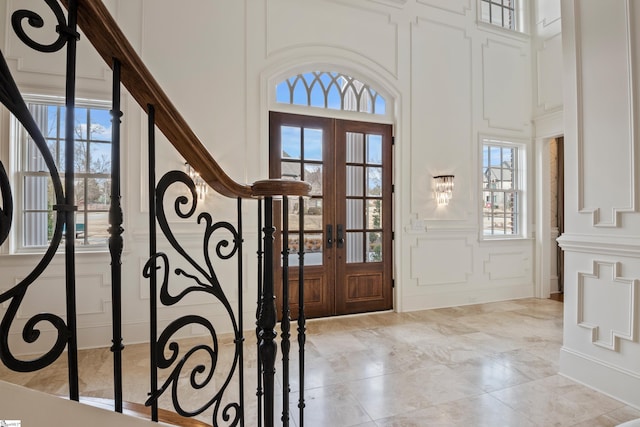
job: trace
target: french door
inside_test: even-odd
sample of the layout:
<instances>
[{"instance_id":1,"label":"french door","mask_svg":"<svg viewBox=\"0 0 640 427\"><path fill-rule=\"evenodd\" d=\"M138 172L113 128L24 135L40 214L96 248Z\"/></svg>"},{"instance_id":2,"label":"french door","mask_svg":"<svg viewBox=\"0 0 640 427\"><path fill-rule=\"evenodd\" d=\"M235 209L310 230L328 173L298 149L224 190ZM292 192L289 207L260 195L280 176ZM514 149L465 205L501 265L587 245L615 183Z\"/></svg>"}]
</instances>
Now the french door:
<instances>
[{"instance_id":1,"label":"french door","mask_svg":"<svg viewBox=\"0 0 640 427\"><path fill-rule=\"evenodd\" d=\"M392 228L391 125L270 112L270 177L277 178L303 180L312 184L312 195L300 207L298 199L288 201L289 266L298 266L298 251L303 249L305 266L304 275L305 313L307 318L392 309ZM289 293L292 316L297 317L298 291L298 267L289 269ZM276 264L276 295L282 295L281 263ZM299 213L304 211L303 240L299 240ZM276 235L277 247L283 248L281 224ZM276 209L282 209L282 204L276 204Z\"/></svg>"}]
</instances>

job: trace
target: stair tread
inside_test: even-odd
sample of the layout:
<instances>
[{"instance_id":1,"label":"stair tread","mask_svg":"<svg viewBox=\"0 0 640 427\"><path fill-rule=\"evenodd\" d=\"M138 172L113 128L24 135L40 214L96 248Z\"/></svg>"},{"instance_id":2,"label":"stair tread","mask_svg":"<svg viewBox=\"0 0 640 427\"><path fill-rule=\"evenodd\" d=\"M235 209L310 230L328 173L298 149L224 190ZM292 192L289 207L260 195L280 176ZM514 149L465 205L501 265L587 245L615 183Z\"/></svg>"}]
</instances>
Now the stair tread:
<instances>
[{"instance_id":1,"label":"stair tread","mask_svg":"<svg viewBox=\"0 0 640 427\"><path fill-rule=\"evenodd\" d=\"M159 408L158 413L159 422L170 425L185 427L211 427L211 425L197 419L187 418L181 416L174 412ZM123 414L142 418L151 419L151 408L139 403L127 402L123 402ZM112 411L114 410L114 403L113 399L85 396L80 396L80 403L82 403Z\"/></svg>"}]
</instances>

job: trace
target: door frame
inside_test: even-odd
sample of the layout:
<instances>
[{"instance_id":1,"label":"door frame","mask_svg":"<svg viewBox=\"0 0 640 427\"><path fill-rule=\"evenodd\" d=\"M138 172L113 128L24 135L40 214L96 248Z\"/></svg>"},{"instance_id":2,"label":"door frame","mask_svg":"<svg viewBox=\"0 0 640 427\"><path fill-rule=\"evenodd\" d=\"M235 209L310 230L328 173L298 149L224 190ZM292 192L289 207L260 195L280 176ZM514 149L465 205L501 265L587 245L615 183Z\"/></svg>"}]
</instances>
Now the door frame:
<instances>
[{"instance_id":1,"label":"door frame","mask_svg":"<svg viewBox=\"0 0 640 427\"><path fill-rule=\"evenodd\" d=\"M554 252L550 240L551 231L550 222L550 159L549 152L550 140L564 136L564 117L562 112L557 112L535 120L535 131L538 136L535 140L535 157L536 163L535 172L536 198L535 207L536 211L535 264L535 284L534 295L538 298L548 299L550 295L550 259Z\"/></svg>"},{"instance_id":2,"label":"door frame","mask_svg":"<svg viewBox=\"0 0 640 427\"><path fill-rule=\"evenodd\" d=\"M395 286L395 255L396 251L394 213L394 146L393 125L382 121L367 121L276 111L269 111L269 173L278 179L281 175L281 145L271 143L280 139L278 132L280 124L286 125L288 116L292 117L292 125L312 128L316 126L323 129L323 169L327 172L323 178L323 222L322 226L323 262L320 272L329 291L321 293L326 312L322 317L358 313L366 313L384 310L393 310L396 299ZM344 149L339 144L349 132L364 133L381 136L386 143L382 147L380 167L377 163L371 164L364 158L363 173L370 167L381 168L383 186L381 196L362 195L364 201L380 197L383 215L380 227L383 237L382 243L383 257L381 262L368 262L348 263L346 252L339 250L335 228L341 221L346 232L347 223L346 208L347 193L341 194L334 186L346 181L345 168L349 164ZM282 288L282 272L279 257L274 263L276 286ZM381 285L377 299L370 299L375 294L358 296L358 289L374 289ZM327 226L333 227L334 244L332 250L327 250ZM310 307L306 305L305 311L309 316L319 317L313 314L322 309L320 303ZM340 287L340 275L355 280L350 293L346 279ZM282 203L275 202L274 207L274 217L281 217ZM275 238L276 247L282 248L281 224ZM305 266L305 282L309 276L307 270L318 266ZM297 278L297 271L288 274L290 281ZM361 232L367 237L368 226L364 223ZM292 307L292 315L297 316L297 307ZM290 303L297 306L297 300ZM295 270L297 265L290 264ZM306 163L302 160L301 167Z\"/></svg>"}]
</instances>

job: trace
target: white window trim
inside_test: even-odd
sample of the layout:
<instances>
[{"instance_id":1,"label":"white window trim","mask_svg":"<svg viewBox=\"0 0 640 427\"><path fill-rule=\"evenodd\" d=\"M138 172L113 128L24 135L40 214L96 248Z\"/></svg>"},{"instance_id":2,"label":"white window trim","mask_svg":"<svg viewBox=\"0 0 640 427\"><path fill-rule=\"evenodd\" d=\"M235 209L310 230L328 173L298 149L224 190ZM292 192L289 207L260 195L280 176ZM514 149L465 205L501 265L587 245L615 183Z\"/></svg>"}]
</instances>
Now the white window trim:
<instances>
[{"instance_id":1,"label":"white window trim","mask_svg":"<svg viewBox=\"0 0 640 427\"><path fill-rule=\"evenodd\" d=\"M478 213L479 241L504 241L523 240L530 239L529 233L528 190L528 186L530 181L528 173L528 151L529 141L521 138L515 138L485 134L480 134L478 141ZM518 215L518 222L520 226L518 234L508 235L484 235L484 216L483 207L484 201L483 195L484 189L482 176L483 170L483 150L486 140L493 146L499 146L516 147L518 151L517 179L520 204Z\"/></svg>"},{"instance_id":2,"label":"white window trim","mask_svg":"<svg viewBox=\"0 0 640 427\"><path fill-rule=\"evenodd\" d=\"M49 246L23 247L20 236L24 229L23 218L21 214L23 187L21 158L21 151L25 142L20 139L25 138L24 131L19 128L23 125L14 116L4 109L8 118L4 120L8 127L9 141L8 155L9 161L7 172L10 178L14 209L12 227L7 246L0 254L9 255L18 255L41 254L45 252ZM65 106L65 97L33 93L23 94L23 98L27 104L32 103L55 104ZM75 102L76 108L98 108L110 110L113 103L109 100L81 98L76 98ZM75 245L75 251L82 253L108 253L108 240L104 244L82 245ZM60 252L64 251L64 244L62 241L56 251ZM64 171L59 170L59 174L63 175ZM62 183L64 187L64 177Z\"/></svg>"},{"instance_id":3,"label":"white window trim","mask_svg":"<svg viewBox=\"0 0 640 427\"><path fill-rule=\"evenodd\" d=\"M516 28L503 27L484 20L482 16L482 0L476 0L477 18L477 24L480 29L494 32L497 34L505 35L519 39L524 40L528 39L530 34L530 27L528 17L530 14L528 10L529 2L528 0L518 0L515 7L516 23Z\"/></svg>"}]
</instances>

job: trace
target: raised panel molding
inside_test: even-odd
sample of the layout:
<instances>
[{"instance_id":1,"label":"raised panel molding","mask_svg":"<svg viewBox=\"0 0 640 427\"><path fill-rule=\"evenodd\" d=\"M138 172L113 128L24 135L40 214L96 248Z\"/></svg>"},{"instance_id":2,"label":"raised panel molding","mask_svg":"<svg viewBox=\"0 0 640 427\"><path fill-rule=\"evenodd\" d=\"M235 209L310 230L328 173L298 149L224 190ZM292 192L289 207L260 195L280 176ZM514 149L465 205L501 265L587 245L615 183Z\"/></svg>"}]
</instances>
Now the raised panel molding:
<instances>
[{"instance_id":1,"label":"raised panel molding","mask_svg":"<svg viewBox=\"0 0 640 427\"><path fill-rule=\"evenodd\" d=\"M418 238L415 245L410 250L411 268L410 278L417 281L418 286L432 286L450 284L466 283L473 272L473 245L468 239L464 238Z\"/></svg>"},{"instance_id":2,"label":"raised panel molding","mask_svg":"<svg viewBox=\"0 0 640 427\"><path fill-rule=\"evenodd\" d=\"M633 51L632 19L629 0L619 0L608 2L591 2L587 4L591 9L600 8L588 15L577 0L574 4L577 82L578 209L580 213L592 215L592 227L619 227L621 213L636 212L636 182L638 178L636 162L637 122L635 111L635 87ZM625 25L623 29L616 25L616 30L624 31L624 35L617 33L611 28L603 32L603 25L590 25L590 19L599 23L614 22L608 14L624 14ZM624 58L616 57L616 49L603 50L598 47L604 45L617 46L624 45ZM603 157L608 159L609 169L601 169ZM595 46L593 52L585 50L584 46ZM612 79L613 69L620 78ZM603 144L603 141L613 141L613 144ZM596 27L598 31L588 32Z\"/></svg>"},{"instance_id":3,"label":"raised panel molding","mask_svg":"<svg viewBox=\"0 0 640 427\"><path fill-rule=\"evenodd\" d=\"M524 131L530 122L530 115L527 110L530 87L527 77L529 74L527 70L527 53L522 46L489 39L482 47L482 60L483 116L489 127L494 128L515 131Z\"/></svg>"},{"instance_id":4,"label":"raised panel molding","mask_svg":"<svg viewBox=\"0 0 640 427\"><path fill-rule=\"evenodd\" d=\"M472 10L471 0L415 0L419 4L430 6L451 12L464 15L469 11Z\"/></svg>"},{"instance_id":5,"label":"raised panel molding","mask_svg":"<svg viewBox=\"0 0 640 427\"><path fill-rule=\"evenodd\" d=\"M518 252L498 253L493 253L489 254L488 259L483 264L483 273L488 276L490 280L520 279L521 278L526 277L531 268L529 256L523 251Z\"/></svg>"},{"instance_id":6,"label":"raised panel molding","mask_svg":"<svg viewBox=\"0 0 640 427\"><path fill-rule=\"evenodd\" d=\"M635 337L637 304L636 299L636 291L638 279L624 278L620 276L621 262L606 262L593 260L592 273L578 272L577 299L577 325L591 331L591 342L595 345L613 351L619 351L619 340L624 339L633 342Z\"/></svg>"},{"instance_id":7,"label":"raised panel molding","mask_svg":"<svg viewBox=\"0 0 640 427\"><path fill-rule=\"evenodd\" d=\"M542 45L537 50L537 77L538 81L537 88L537 105L547 111L556 109L562 107L563 103L562 76L563 72L562 59L562 35L559 33L543 41ZM557 82L556 86L550 85Z\"/></svg>"}]
</instances>

